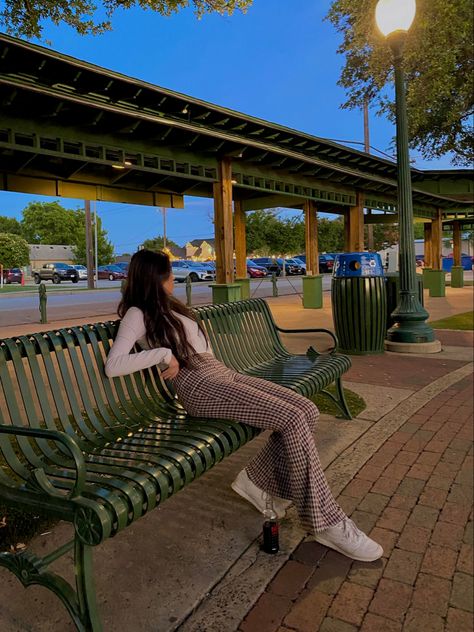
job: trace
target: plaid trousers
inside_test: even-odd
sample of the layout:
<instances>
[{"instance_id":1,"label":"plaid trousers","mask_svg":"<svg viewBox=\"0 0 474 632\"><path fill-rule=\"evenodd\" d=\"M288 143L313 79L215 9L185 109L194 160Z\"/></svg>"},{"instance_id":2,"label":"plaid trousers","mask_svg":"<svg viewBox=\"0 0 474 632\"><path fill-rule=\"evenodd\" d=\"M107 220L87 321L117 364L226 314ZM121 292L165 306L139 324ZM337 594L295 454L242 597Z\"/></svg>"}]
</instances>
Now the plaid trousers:
<instances>
[{"instance_id":1,"label":"plaid trousers","mask_svg":"<svg viewBox=\"0 0 474 632\"><path fill-rule=\"evenodd\" d=\"M303 524L317 533L339 522L346 516L333 497L321 466L313 435L320 412L315 404L308 399L286 388L262 379L240 374L224 365L209 353L194 355L189 368L183 368L172 381L179 400L191 415L239 421L258 428L273 431L265 445L246 467L248 476L255 485L272 495L293 501Z\"/></svg>"}]
</instances>

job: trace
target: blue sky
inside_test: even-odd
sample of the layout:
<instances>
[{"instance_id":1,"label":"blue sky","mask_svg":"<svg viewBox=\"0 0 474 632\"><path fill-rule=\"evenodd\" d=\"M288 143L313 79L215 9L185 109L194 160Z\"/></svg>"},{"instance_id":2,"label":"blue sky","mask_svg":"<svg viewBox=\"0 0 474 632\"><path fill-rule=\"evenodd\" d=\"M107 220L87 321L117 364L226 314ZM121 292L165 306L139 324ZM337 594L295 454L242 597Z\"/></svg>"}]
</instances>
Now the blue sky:
<instances>
[{"instance_id":1,"label":"blue sky","mask_svg":"<svg viewBox=\"0 0 474 632\"><path fill-rule=\"evenodd\" d=\"M331 0L255 0L247 14L236 13L230 17L210 15L198 20L190 9L168 18L138 9L117 12L113 20L114 30L101 36L83 38L64 26L45 28L44 37L52 42L53 49L134 77L261 118L333 140L364 141L362 112L339 109L344 100L344 91L336 85L344 59L336 53L340 38L328 22L323 21ZM155 208L97 202L97 209L117 253L133 252L144 239L163 233L161 215ZM184 210L169 210L167 214L167 236L181 245L190 239L213 236L212 200L186 197ZM392 124L370 112L370 145L388 153L395 132ZM22 209L31 201L48 201L55 198L8 193L1 193L0 215L20 218ZM448 159L428 163L413 153L416 167L446 168L450 166ZM68 208L80 207L84 202L62 198L59 203Z\"/></svg>"}]
</instances>

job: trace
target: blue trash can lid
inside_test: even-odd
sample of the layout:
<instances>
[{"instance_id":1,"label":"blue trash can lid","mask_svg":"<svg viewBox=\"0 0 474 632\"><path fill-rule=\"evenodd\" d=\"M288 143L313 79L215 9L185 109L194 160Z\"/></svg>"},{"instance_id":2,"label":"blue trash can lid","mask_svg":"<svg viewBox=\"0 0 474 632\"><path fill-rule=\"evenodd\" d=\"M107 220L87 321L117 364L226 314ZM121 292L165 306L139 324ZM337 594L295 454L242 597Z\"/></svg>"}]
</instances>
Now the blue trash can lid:
<instances>
[{"instance_id":1,"label":"blue trash can lid","mask_svg":"<svg viewBox=\"0 0 474 632\"><path fill-rule=\"evenodd\" d=\"M338 254L336 257L333 270L333 277L337 278L346 277L377 277L384 276L384 273L381 258L378 253L362 252L348 253Z\"/></svg>"}]
</instances>

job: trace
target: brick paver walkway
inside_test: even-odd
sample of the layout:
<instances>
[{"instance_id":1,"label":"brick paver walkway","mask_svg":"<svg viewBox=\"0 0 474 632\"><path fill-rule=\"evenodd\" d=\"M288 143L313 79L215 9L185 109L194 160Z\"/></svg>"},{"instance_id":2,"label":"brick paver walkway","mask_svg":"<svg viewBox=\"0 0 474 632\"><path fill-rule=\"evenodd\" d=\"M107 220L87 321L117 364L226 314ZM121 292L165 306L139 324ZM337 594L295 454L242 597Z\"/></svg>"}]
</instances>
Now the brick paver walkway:
<instances>
[{"instance_id":1,"label":"brick paver walkway","mask_svg":"<svg viewBox=\"0 0 474 632\"><path fill-rule=\"evenodd\" d=\"M240 632L353 632L357 630L364 632L473 632L473 620L473 386L471 377L459 382L435 397L386 441L341 493L339 502L356 523L384 546L384 558L372 564L355 562L312 541L303 542L269 585L240 626Z\"/></svg>"}]
</instances>

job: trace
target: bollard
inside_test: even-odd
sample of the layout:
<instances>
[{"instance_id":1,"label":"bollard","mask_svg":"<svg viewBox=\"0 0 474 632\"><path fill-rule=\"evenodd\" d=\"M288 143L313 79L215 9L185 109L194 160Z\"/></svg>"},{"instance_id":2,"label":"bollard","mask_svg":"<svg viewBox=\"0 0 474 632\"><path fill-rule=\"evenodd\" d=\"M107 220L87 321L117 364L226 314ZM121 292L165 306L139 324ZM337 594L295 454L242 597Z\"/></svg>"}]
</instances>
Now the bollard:
<instances>
[{"instance_id":1,"label":"bollard","mask_svg":"<svg viewBox=\"0 0 474 632\"><path fill-rule=\"evenodd\" d=\"M189 274L186 278L186 305L191 308L192 302L192 282L190 276Z\"/></svg>"},{"instance_id":2,"label":"bollard","mask_svg":"<svg viewBox=\"0 0 474 632\"><path fill-rule=\"evenodd\" d=\"M123 296L126 287L127 279L122 279L120 289L122 296Z\"/></svg>"},{"instance_id":3,"label":"bollard","mask_svg":"<svg viewBox=\"0 0 474 632\"><path fill-rule=\"evenodd\" d=\"M278 297L277 278L277 277L275 272L272 273L272 278L271 280L273 288L273 297Z\"/></svg>"},{"instance_id":4,"label":"bollard","mask_svg":"<svg viewBox=\"0 0 474 632\"><path fill-rule=\"evenodd\" d=\"M40 322L42 324L47 324L47 308L46 310L47 298L46 287L44 283L40 283L39 288L39 300Z\"/></svg>"}]
</instances>

